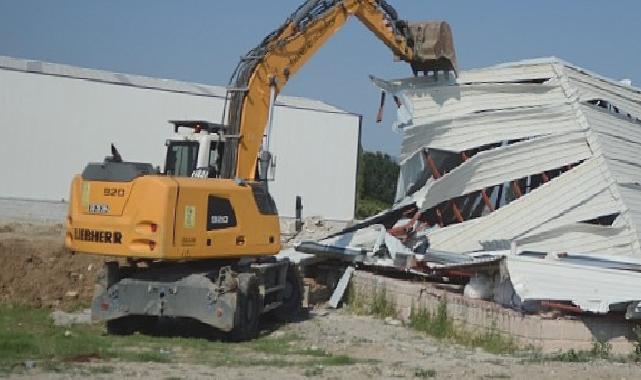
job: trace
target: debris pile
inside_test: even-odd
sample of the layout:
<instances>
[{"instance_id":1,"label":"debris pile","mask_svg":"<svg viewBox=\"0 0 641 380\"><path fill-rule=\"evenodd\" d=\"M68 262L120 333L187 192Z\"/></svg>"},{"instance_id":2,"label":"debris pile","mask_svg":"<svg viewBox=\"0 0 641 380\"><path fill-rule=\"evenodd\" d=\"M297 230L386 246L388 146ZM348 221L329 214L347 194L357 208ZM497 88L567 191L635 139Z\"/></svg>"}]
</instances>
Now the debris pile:
<instances>
[{"instance_id":1,"label":"debris pile","mask_svg":"<svg viewBox=\"0 0 641 380\"><path fill-rule=\"evenodd\" d=\"M425 77L388 81L372 78L376 85L398 99L398 119L394 126L404 134L395 207L325 239L302 242L295 247L298 251L340 259L349 262L434 278L465 278L465 294L476 298L493 299L500 304L528 311L550 308L573 312L607 313L613 311L625 312L628 319L641 319L641 155L641 90L600 76L558 59L554 58L518 62L462 72L458 78L436 74Z\"/></svg>"},{"instance_id":2,"label":"debris pile","mask_svg":"<svg viewBox=\"0 0 641 380\"><path fill-rule=\"evenodd\" d=\"M105 258L88 255L72 255L63 247L64 235L63 224L25 223L0 224L0 251L0 302L17 305L26 305L70 311L89 304L92 298L94 287Z\"/></svg>"}]
</instances>

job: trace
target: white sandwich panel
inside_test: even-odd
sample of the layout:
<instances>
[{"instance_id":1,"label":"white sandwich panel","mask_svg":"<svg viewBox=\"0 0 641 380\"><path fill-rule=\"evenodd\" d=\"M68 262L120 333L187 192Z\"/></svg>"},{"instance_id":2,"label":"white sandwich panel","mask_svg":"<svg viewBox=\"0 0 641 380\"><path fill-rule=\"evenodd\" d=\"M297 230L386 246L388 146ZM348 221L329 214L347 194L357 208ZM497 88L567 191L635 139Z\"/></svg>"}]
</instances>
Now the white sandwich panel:
<instances>
[{"instance_id":1,"label":"white sandwich panel","mask_svg":"<svg viewBox=\"0 0 641 380\"><path fill-rule=\"evenodd\" d=\"M427 93L408 90L407 96L411 96L412 101L411 108L414 118L424 123L464 116L488 110L505 109L536 106L557 105L567 101L560 87L554 84L474 84L459 86L444 86L434 87Z\"/></svg>"},{"instance_id":2,"label":"white sandwich panel","mask_svg":"<svg viewBox=\"0 0 641 380\"><path fill-rule=\"evenodd\" d=\"M591 153L583 133L579 132L560 136L555 135L533 139L514 144L485 151L479 153L433 183L420 207L424 209L429 209L444 201L492 186L501 184L531 175L538 174L548 170L557 169L563 166L581 161L589 158Z\"/></svg>"},{"instance_id":3,"label":"white sandwich panel","mask_svg":"<svg viewBox=\"0 0 641 380\"><path fill-rule=\"evenodd\" d=\"M577 122L575 113L568 104L549 106L533 107L491 111L429 123L419 118L413 120L413 125L403 129L404 134L401 160L405 159L421 148L426 147L458 152L489 144L505 141L556 133L560 134L585 129Z\"/></svg>"},{"instance_id":4,"label":"white sandwich panel","mask_svg":"<svg viewBox=\"0 0 641 380\"><path fill-rule=\"evenodd\" d=\"M561 252L605 254L613 256L628 256L632 254L632 241L636 238L627 227L618 228L582 223L572 223L534 235L515 240L517 251Z\"/></svg>"},{"instance_id":5,"label":"white sandwich panel","mask_svg":"<svg viewBox=\"0 0 641 380\"><path fill-rule=\"evenodd\" d=\"M599 313L607 313L610 309L610 305L638 300L641 292L641 272L603 268L598 266L576 265L561 260L534 258L521 255L508 255L506 264L514 289L522 300L559 300L570 301L584 310Z\"/></svg>"},{"instance_id":6,"label":"white sandwich panel","mask_svg":"<svg viewBox=\"0 0 641 380\"><path fill-rule=\"evenodd\" d=\"M429 237L432 247L437 250L452 251L471 251L483 249L482 242L487 241L501 240L510 241L525 235L552 220L578 207L582 206L585 202L611 185L600 169L603 161L596 159L590 159L578 166L503 207L485 216L462 223L435 230L430 233ZM613 210L594 210L595 217L609 214Z\"/></svg>"},{"instance_id":7,"label":"white sandwich panel","mask_svg":"<svg viewBox=\"0 0 641 380\"><path fill-rule=\"evenodd\" d=\"M586 101L599 99L607 101L626 113L630 113L634 118L641 118L641 92L631 87L610 81L604 80L584 73L570 66L564 66L563 71L564 75L568 78L569 85L576 91L580 101Z\"/></svg>"}]
</instances>

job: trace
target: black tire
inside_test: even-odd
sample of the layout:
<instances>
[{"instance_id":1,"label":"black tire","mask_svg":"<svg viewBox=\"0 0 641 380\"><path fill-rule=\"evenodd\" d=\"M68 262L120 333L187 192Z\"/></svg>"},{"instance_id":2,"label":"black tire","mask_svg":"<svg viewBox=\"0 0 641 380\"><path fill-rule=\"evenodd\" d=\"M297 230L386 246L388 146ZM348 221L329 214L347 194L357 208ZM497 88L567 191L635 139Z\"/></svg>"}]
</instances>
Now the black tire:
<instances>
[{"instance_id":1,"label":"black tire","mask_svg":"<svg viewBox=\"0 0 641 380\"><path fill-rule=\"evenodd\" d=\"M110 335L119 335L117 336L132 335L136 330L136 322L134 318L130 316L126 317L122 317L117 319L107 321L106 324L107 334Z\"/></svg>"},{"instance_id":2,"label":"black tire","mask_svg":"<svg viewBox=\"0 0 641 380\"><path fill-rule=\"evenodd\" d=\"M131 267L125 266L120 266L118 262L114 261L109 261L104 264L103 270L99 275L97 282L94 289L94 300L104 291L120 281L122 278L130 276L132 272ZM108 335L132 335L135 331L139 331L143 325L138 316L126 316L117 319L106 321L106 329Z\"/></svg>"},{"instance_id":3,"label":"black tire","mask_svg":"<svg viewBox=\"0 0 641 380\"><path fill-rule=\"evenodd\" d=\"M98 274L96 282L94 285L94 292L93 297L94 299L98 296L105 290L112 286L114 284L119 281L120 273L119 269L118 262L105 262L102 268Z\"/></svg>"},{"instance_id":4,"label":"black tire","mask_svg":"<svg viewBox=\"0 0 641 380\"><path fill-rule=\"evenodd\" d=\"M304 287L301 274L293 264L290 264L287 271L285 287L283 291L282 305L274 311L273 316L279 321L285 322L293 320L300 315L302 310L303 292Z\"/></svg>"},{"instance_id":5,"label":"black tire","mask_svg":"<svg viewBox=\"0 0 641 380\"><path fill-rule=\"evenodd\" d=\"M232 341L245 341L253 339L258 336L259 328L259 317L261 312L262 304L258 283L254 274L246 273L242 273L238 275L238 289L235 320L235 325L229 336Z\"/></svg>"},{"instance_id":6,"label":"black tire","mask_svg":"<svg viewBox=\"0 0 641 380\"><path fill-rule=\"evenodd\" d=\"M122 277L121 268L118 262L114 261L108 261L110 262L105 262L104 266L105 286L107 289L119 281Z\"/></svg>"},{"instance_id":7,"label":"black tire","mask_svg":"<svg viewBox=\"0 0 641 380\"><path fill-rule=\"evenodd\" d=\"M111 320L106 322L106 326L108 335L131 335L137 332L148 335L157 335L157 331L164 331L158 329L159 322L159 318L155 317L138 315L130 315Z\"/></svg>"}]
</instances>

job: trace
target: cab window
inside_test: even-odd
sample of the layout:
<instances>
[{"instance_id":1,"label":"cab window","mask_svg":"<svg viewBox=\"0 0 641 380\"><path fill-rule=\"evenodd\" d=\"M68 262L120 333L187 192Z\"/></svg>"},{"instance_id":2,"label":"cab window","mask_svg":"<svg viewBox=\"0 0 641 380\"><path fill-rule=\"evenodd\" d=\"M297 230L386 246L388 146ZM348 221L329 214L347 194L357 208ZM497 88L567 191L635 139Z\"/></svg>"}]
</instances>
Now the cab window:
<instances>
[{"instance_id":1,"label":"cab window","mask_svg":"<svg viewBox=\"0 0 641 380\"><path fill-rule=\"evenodd\" d=\"M186 141L169 141L165 166L165 171L167 175L170 175L184 177L190 177L196 168L198 153L198 142Z\"/></svg>"}]
</instances>

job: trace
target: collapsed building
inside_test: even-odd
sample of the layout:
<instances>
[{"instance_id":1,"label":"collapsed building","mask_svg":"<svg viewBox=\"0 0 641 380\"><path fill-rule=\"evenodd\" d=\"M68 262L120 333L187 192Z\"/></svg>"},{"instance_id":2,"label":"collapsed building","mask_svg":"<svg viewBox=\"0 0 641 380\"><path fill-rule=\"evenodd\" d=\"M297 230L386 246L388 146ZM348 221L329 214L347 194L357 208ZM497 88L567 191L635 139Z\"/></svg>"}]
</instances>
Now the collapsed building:
<instances>
[{"instance_id":1,"label":"collapsed building","mask_svg":"<svg viewBox=\"0 0 641 380\"><path fill-rule=\"evenodd\" d=\"M415 78L388 81L372 78L376 85L397 98L398 116L395 126L403 135L396 203L393 208L328 239L300 244L298 249L307 252L340 253L370 265L384 265L419 273L440 273L453 269L466 271L471 279L469 285L482 285L484 277L490 279L494 300L508 306L523 308L532 303L548 302L570 310L602 313L625 309L627 318L640 319L641 281L641 156L641 91L629 83L611 80L555 58L516 62L461 72L457 77L444 73Z\"/></svg>"}]
</instances>

